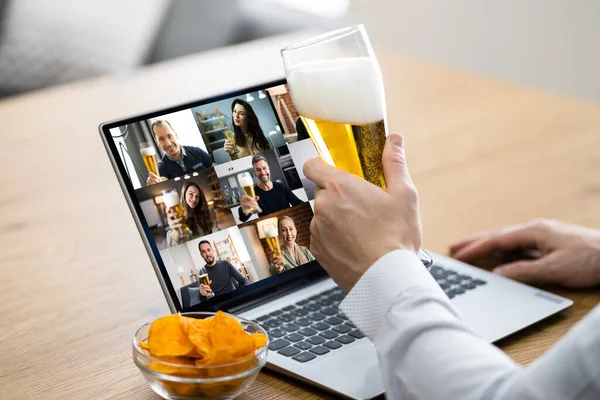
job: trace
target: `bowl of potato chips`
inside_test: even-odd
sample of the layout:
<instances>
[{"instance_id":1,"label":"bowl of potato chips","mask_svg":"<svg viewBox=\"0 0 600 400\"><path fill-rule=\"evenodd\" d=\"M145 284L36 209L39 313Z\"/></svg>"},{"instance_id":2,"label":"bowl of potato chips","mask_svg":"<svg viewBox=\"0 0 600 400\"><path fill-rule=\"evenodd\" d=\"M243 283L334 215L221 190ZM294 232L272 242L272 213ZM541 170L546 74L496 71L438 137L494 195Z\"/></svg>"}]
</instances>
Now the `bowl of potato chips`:
<instances>
[{"instance_id":1,"label":"bowl of potato chips","mask_svg":"<svg viewBox=\"0 0 600 400\"><path fill-rule=\"evenodd\" d=\"M150 386L157 394L166 399L232 399L244 391L255 379L267 360L268 337L264 329L254 322L219 311L217 313L207 312L193 312L166 316L144 325L137 331L133 339L133 360Z\"/></svg>"}]
</instances>

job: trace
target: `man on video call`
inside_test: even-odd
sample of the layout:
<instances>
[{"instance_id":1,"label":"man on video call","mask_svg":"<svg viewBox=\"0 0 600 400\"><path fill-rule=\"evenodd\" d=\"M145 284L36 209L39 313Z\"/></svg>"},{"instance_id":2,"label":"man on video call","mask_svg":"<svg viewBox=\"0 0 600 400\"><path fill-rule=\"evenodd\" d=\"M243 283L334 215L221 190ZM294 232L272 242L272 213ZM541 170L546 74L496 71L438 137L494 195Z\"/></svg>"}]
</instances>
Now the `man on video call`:
<instances>
[{"instance_id":1,"label":"man on video call","mask_svg":"<svg viewBox=\"0 0 600 400\"><path fill-rule=\"evenodd\" d=\"M305 203L296 196L286 184L278 182L272 182L270 179L270 171L269 166L265 157L258 155L253 157L252 164L255 174L260 181L255 187L256 198L246 195L242 196L240 200L241 206L238 211L240 221L244 222L248 220L252 213L250 210L259 208L263 211L257 214L260 217L297 205Z\"/></svg>"},{"instance_id":2,"label":"man on video call","mask_svg":"<svg viewBox=\"0 0 600 400\"><path fill-rule=\"evenodd\" d=\"M178 141L178 135L167 120L157 120L152 123L151 130L156 144L166 153L159 162L158 166L160 177L150 171L146 184L149 185L158 183L165 180L174 178L185 174L212 166L212 160L208 153L199 147L180 145Z\"/></svg>"},{"instance_id":3,"label":"man on video call","mask_svg":"<svg viewBox=\"0 0 600 400\"><path fill-rule=\"evenodd\" d=\"M198 247L201 256L207 264L203 267L199 274L207 273L211 282L210 286L202 284L199 285L200 295L204 298L211 290L216 296L236 290L233 280L237 282L240 288L250 284L249 280L244 277L230 262L223 260L217 260L214 256L211 244L208 241L204 240L199 243Z\"/></svg>"}]
</instances>

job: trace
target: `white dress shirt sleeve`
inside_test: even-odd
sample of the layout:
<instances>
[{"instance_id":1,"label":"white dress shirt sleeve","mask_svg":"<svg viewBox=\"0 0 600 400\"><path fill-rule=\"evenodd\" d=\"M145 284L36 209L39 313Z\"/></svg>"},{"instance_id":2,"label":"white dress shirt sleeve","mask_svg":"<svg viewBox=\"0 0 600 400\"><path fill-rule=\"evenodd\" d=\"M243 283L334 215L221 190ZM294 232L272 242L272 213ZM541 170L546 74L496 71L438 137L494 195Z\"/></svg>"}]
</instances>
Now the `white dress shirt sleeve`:
<instances>
[{"instance_id":1,"label":"white dress shirt sleeve","mask_svg":"<svg viewBox=\"0 0 600 400\"><path fill-rule=\"evenodd\" d=\"M457 311L415 254L405 250L397 250L382 257L363 275L341 304L339 308L373 341L378 353L387 399L496 399L600 399L600 306L596 309L551 350L526 369L522 369L497 348L481 339L466 326Z\"/></svg>"}]
</instances>

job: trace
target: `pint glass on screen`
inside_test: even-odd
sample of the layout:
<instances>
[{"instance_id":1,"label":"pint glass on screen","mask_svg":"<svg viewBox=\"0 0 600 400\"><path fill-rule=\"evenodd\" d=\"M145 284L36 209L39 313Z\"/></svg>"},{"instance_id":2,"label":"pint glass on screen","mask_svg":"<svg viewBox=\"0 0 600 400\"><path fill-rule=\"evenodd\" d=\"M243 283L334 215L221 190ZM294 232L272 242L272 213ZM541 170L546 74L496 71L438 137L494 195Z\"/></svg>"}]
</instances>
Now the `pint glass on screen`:
<instances>
[{"instance_id":1,"label":"pint glass on screen","mask_svg":"<svg viewBox=\"0 0 600 400\"><path fill-rule=\"evenodd\" d=\"M184 212L182 207L180 203L179 196L175 189L162 190L163 201L167 210L175 213L177 219L181 218L181 226L182 227L178 228L180 235L180 240L189 238L192 234L184 219Z\"/></svg>"},{"instance_id":2,"label":"pint glass on screen","mask_svg":"<svg viewBox=\"0 0 600 400\"><path fill-rule=\"evenodd\" d=\"M269 247L273 253L273 256L280 257L282 256L278 238L279 237L278 232L276 229L270 229L265 231L265 237L269 246Z\"/></svg>"},{"instance_id":3,"label":"pint glass on screen","mask_svg":"<svg viewBox=\"0 0 600 400\"><path fill-rule=\"evenodd\" d=\"M238 180L243 191L245 195L252 197L253 199L256 197L255 192L254 186L254 182L250 173L246 172L241 172L243 173L238 174ZM259 213L263 211L259 208L253 208L248 211Z\"/></svg>"},{"instance_id":4,"label":"pint glass on screen","mask_svg":"<svg viewBox=\"0 0 600 400\"><path fill-rule=\"evenodd\" d=\"M386 139L386 114L382 75L363 26L359 25L326 34L318 38L284 48L282 52L289 89L295 106L319 154L326 162L353 173L378 186L385 187L381 158Z\"/></svg>"},{"instance_id":5,"label":"pint glass on screen","mask_svg":"<svg viewBox=\"0 0 600 400\"><path fill-rule=\"evenodd\" d=\"M210 287L210 280L208 274L201 274L199 278L200 283L202 284ZM214 294L211 290L211 292L207 293L206 298L211 298L215 295Z\"/></svg>"},{"instance_id":6,"label":"pint glass on screen","mask_svg":"<svg viewBox=\"0 0 600 400\"><path fill-rule=\"evenodd\" d=\"M157 153L155 148L152 143L144 142L140 144L140 150L143 161L148 171L158 176L159 175L158 166L158 162Z\"/></svg>"}]
</instances>

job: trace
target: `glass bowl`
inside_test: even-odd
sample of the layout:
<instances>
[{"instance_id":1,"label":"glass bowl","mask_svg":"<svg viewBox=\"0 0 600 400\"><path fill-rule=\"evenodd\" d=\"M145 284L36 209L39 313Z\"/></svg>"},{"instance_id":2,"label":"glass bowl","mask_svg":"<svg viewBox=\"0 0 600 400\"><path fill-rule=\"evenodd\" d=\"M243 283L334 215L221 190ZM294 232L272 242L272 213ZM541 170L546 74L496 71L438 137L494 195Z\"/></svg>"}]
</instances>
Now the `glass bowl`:
<instances>
[{"instance_id":1,"label":"glass bowl","mask_svg":"<svg viewBox=\"0 0 600 400\"><path fill-rule=\"evenodd\" d=\"M233 363L215 366L198 366L167 362L150 355L140 347L139 343L147 341L149 328L151 324L147 323L138 329L133 338L133 360L154 392L166 399L233 399L244 391L255 379L267 360L268 340L267 332L255 322L239 317L228 314L238 320L247 333L263 333L267 338L267 344L255 351L254 356ZM216 313L208 312L190 312L181 314L182 316L200 319L213 317Z\"/></svg>"}]
</instances>

